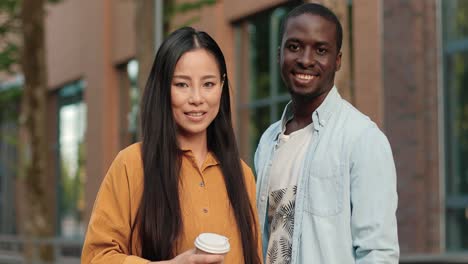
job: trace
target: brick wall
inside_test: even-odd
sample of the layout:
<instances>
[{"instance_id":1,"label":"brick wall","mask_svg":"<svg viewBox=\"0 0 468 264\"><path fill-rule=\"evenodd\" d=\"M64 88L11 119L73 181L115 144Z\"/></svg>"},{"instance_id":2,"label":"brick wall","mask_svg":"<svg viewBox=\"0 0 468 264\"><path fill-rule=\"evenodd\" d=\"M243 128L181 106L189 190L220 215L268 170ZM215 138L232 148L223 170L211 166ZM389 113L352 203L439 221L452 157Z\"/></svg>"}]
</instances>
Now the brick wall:
<instances>
[{"instance_id":1,"label":"brick wall","mask_svg":"<svg viewBox=\"0 0 468 264\"><path fill-rule=\"evenodd\" d=\"M429 253L437 253L442 251L441 220L444 213L442 206L440 188L438 136L438 77L436 0L384 0L383 5L383 33L384 111L384 127L393 149L398 175L399 206L398 217L400 244L402 254Z\"/></svg>"}]
</instances>

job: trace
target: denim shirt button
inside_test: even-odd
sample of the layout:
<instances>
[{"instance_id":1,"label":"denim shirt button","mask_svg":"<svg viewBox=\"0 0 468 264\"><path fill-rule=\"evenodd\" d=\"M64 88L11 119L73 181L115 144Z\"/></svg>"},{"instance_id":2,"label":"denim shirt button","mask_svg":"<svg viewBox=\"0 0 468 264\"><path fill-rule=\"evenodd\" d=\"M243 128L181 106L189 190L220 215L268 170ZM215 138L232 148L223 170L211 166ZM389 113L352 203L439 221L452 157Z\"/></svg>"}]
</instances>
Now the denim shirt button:
<instances>
[{"instance_id":1,"label":"denim shirt button","mask_svg":"<svg viewBox=\"0 0 468 264\"><path fill-rule=\"evenodd\" d=\"M266 199L266 197L265 196L261 196L261 200L263 203Z\"/></svg>"}]
</instances>

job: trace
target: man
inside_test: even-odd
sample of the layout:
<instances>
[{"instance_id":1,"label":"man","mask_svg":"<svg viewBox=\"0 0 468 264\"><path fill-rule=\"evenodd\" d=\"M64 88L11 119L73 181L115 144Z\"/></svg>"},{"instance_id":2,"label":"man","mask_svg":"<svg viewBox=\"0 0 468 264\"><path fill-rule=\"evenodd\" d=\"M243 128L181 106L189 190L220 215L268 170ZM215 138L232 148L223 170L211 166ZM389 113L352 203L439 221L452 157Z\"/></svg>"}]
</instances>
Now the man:
<instances>
[{"instance_id":1,"label":"man","mask_svg":"<svg viewBox=\"0 0 468 264\"><path fill-rule=\"evenodd\" d=\"M271 125L263 135L255 155L255 165L257 173L257 202L264 243L265 264L286 263L346 264L351 263L398 263L399 253L396 216L397 202L395 167L390 146L386 137L372 121L341 98L334 84L335 72L340 69L341 59L342 27L335 14L321 5L308 3L295 8L286 17L282 27L282 38L279 56L282 77L293 99L286 107L281 120Z\"/></svg>"}]
</instances>

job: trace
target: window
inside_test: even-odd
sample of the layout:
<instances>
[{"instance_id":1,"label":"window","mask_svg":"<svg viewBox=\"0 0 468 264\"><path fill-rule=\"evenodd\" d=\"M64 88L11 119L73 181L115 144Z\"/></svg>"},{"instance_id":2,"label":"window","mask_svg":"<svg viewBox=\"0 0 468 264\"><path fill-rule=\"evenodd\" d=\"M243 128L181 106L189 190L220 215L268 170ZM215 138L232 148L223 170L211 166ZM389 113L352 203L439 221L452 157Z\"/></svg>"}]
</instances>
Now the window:
<instances>
[{"instance_id":1,"label":"window","mask_svg":"<svg viewBox=\"0 0 468 264\"><path fill-rule=\"evenodd\" d=\"M139 103L140 90L137 86L137 80L139 65L136 60L131 60L126 63L118 67L119 75L120 94L119 99L120 118L119 122L120 136L120 147L124 148L138 140L138 125Z\"/></svg>"},{"instance_id":2,"label":"window","mask_svg":"<svg viewBox=\"0 0 468 264\"><path fill-rule=\"evenodd\" d=\"M0 234L16 234L15 209L15 178L17 171L17 155L18 133L18 127L17 122L20 103L21 91L21 87L23 82L21 77L10 83L0 83Z\"/></svg>"},{"instance_id":3,"label":"window","mask_svg":"<svg viewBox=\"0 0 468 264\"><path fill-rule=\"evenodd\" d=\"M58 189L58 232L60 236L68 238L81 238L85 232L85 224L83 220L85 206L84 201L84 186L86 177L85 172L85 142L86 120L86 106L83 100L84 81L78 81L77 82L67 85L59 90L58 95L58 179L57 187Z\"/></svg>"},{"instance_id":4,"label":"window","mask_svg":"<svg viewBox=\"0 0 468 264\"><path fill-rule=\"evenodd\" d=\"M445 122L446 168L446 245L448 251L464 251L468 250L468 208L468 155L468 40L468 1L452 0L454 1L442 1L443 41L444 75Z\"/></svg>"},{"instance_id":5,"label":"window","mask_svg":"<svg viewBox=\"0 0 468 264\"><path fill-rule=\"evenodd\" d=\"M280 24L285 14L300 3L292 1L287 4L261 13L239 23L235 26L236 56L236 79L237 123L240 151L243 159L252 164L254 153L261 135L270 125L280 119L285 106L290 99L289 94L280 77L277 54L280 43Z\"/></svg>"}]
</instances>

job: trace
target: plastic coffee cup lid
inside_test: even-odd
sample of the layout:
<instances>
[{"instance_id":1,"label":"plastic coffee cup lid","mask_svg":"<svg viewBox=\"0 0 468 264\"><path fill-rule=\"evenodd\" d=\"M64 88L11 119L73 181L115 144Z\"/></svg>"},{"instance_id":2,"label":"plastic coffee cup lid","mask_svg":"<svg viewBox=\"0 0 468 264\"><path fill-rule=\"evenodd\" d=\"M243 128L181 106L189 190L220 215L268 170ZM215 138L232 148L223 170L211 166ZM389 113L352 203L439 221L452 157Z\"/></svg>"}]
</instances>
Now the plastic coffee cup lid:
<instances>
[{"instance_id":1,"label":"plastic coffee cup lid","mask_svg":"<svg viewBox=\"0 0 468 264\"><path fill-rule=\"evenodd\" d=\"M224 254L230 251L230 245L228 240L229 239L224 236L213 233L201 233L196 239L194 243L197 248L205 252L215 254Z\"/></svg>"}]
</instances>

